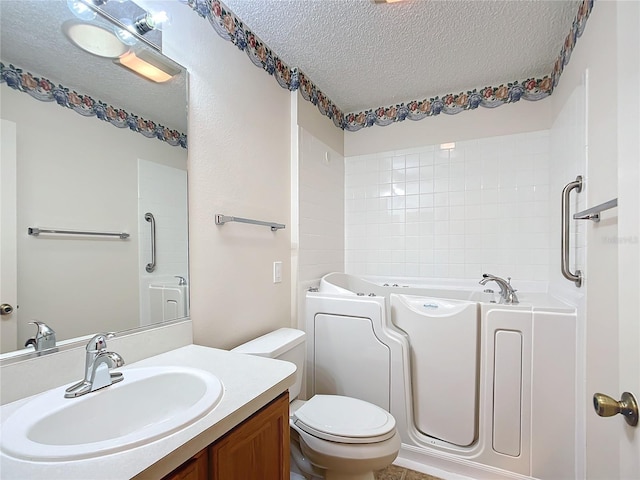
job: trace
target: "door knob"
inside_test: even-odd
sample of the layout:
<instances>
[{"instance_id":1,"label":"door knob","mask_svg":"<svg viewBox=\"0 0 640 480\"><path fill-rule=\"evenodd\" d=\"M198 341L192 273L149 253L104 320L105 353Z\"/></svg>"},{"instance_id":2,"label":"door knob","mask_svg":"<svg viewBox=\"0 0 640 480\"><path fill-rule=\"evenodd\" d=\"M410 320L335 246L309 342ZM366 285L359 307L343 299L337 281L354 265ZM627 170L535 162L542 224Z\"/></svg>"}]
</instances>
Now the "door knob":
<instances>
[{"instance_id":1,"label":"door knob","mask_svg":"<svg viewBox=\"0 0 640 480\"><path fill-rule=\"evenodd\" d=\"M606 417L612 416L619 413L624 416L627 423L631 426L637 426L639 417L638 404L632 393L624 392L621 397L620 402L604 394L600 393L594 394L593 399L594 409L599 416Z\"/></svg>"},{"instance_id":2,"label":"door knob","mask_svg":"<svg viewBox=\"0 0 640 480\"><path fill-rule=\"evenodd\" d=\"M4 303L0 305L0 315L8 315L12 313L13 312L13 308L11 305Z\"/></svg>"}]
</instances>

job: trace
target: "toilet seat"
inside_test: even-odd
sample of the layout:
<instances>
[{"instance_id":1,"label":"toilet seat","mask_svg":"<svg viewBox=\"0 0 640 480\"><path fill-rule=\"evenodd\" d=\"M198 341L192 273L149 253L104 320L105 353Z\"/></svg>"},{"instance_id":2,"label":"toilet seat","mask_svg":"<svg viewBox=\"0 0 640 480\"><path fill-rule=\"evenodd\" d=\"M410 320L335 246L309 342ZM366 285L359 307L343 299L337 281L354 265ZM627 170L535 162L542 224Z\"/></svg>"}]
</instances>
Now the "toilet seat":
<instances>
[{"instance_id":1,"label":"toilet seat","mask_svg":"<svg viewBox=\"0 0 640 480\"><path fill-rule=\"evenodd\" d=\"M360 444L381 442L390 439L396 433L395 426L395 419L387 412L381 408L368 402L353 398L335 395L316 395L295 411L292 420L295 427L317 438L337 443Z\"/></svg>"}]
</instances>

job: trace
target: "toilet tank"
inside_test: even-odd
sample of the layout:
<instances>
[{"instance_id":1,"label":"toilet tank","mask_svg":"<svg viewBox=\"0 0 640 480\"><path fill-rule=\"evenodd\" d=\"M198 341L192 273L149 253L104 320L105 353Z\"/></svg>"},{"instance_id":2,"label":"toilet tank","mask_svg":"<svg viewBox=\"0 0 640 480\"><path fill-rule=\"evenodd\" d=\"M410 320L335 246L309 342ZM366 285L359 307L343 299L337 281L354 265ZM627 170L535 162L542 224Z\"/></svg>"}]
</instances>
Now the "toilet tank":
<instances>
[{"instance_id":1,"label":"toilet tank","mask_svg":"<svg viewBox=\"0 0 640 480\"><path fill-rule=\"evenodd\" d=\"M302 383L305 358L305 332L291 328L280 328L248 342L240 345L230 351L231 352L248 354L287 361L295 364L297 368L295 384L289 388L290 398L291 401L298 397L300 392Z\"/></svg>"}]
</instances>

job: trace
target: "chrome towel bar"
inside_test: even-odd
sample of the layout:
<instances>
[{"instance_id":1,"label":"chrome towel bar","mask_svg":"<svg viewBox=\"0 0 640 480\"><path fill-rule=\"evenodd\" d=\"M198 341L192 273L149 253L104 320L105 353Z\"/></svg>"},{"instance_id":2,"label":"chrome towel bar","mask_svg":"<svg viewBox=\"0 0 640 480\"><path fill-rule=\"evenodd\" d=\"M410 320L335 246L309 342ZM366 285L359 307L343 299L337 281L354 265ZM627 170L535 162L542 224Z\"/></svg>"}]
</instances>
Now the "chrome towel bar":
<instances>
[{"instance_id":1,"label":"chrome towel bar","mask_svg":"<svg viewBox=\"0 0 640 480\"><path fill-rule=\"evenodd\" d=\"M149 273L153 272L156 267L156 228L155 219L152 213L149 212L145 213L144 218L147 222L150 222L151 232L151 262L146 265L145 270Z\"/></svg>"},{"instance_id":2,"label":"chrome towel bar","mask_svg":"<svg viewBox=\"0 0 640 480\"><path fill-rule=\"evenodd\" d=\"M577 287L581 287L582 281L582 272L578 269L574 274L570 271L569 267L570 229L569 231L570 209L569 199L571 191L575 189L579 194L582 190L583 182L582 176L577 176L576 180L567 184L564 188L562 194L562 215L561 238L561 269L563 276L569 280L574 282Z\"/></svg>"},{"instance_id":3,"label":"chrome towel bar","mask_svg":"<svg viewBox=\"0 0 640 480\"><path fill-rule=\"evenodd\" d=\"M286 225L272 222L267 222L256 220L238 217L231 216L227 216L222 214L215 214L215 225L222 225L228 222L236 222L252 224L270 227L271 231L276 231L280 229L285 229Z\"/></svg>"},{"instance_id":4,"label":"chrome towel bar","mask_svg":"<svg viewBox=\"0 0 640 480\"><path fill-rule=\"evenodd\" d=\"M43 233L48 234L59 234L72 235L95 236L113 236L118 237L121 239L127 239L130 235L124 232L102 232L80 231L70 230L50 229L46 229L35 227L28 227L28 235L34 236L38 236Z\"/></svg>"},{"instance_id":5,"label":"chrome towel bar","mask_svg":"<svg viewBox=\"0 0 640 480\"><path fill-rule=\"evenodd\" d=\"M594 207L588 209L574 214L572 219L579 220L591 220L595 222L600 222L600 214L601 212L618 206L618 199L616 198L609 201L603 203Z\"/></svg>"}]
</instances>

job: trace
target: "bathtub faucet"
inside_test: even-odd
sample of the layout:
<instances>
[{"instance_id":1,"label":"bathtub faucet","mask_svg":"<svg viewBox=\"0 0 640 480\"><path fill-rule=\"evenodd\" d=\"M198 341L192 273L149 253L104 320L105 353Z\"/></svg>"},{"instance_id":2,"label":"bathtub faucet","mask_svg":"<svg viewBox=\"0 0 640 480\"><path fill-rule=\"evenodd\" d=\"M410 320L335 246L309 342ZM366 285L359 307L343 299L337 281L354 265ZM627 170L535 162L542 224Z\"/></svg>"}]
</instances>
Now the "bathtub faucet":
<instances>
[{"instance_id":1,"label":"bathtub faucet","mask_svg":"<svg viewBox=\"0 0 640 480\"><path fill-rule=\"evenodd\" d=\"M494 281L499 285L500 289L500 295L501 299L500 303L507 304L518 304L519 301L515 293L517 290L513 289L510 283L511 277L508 277L508 280L505 280L499 277L489 274L485 273L479 283L482 285L486 285L490 281Z\"/></svg>"}]
</instances>

